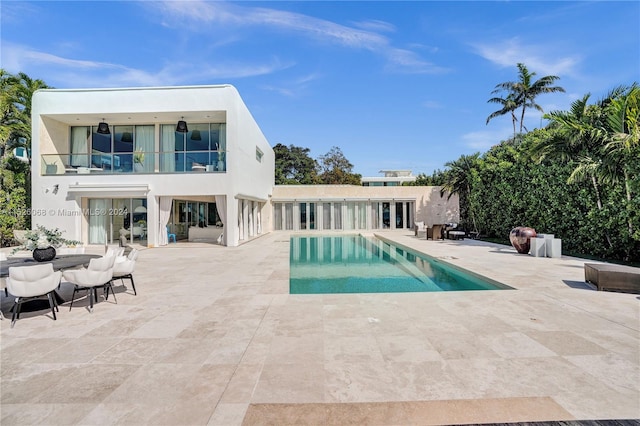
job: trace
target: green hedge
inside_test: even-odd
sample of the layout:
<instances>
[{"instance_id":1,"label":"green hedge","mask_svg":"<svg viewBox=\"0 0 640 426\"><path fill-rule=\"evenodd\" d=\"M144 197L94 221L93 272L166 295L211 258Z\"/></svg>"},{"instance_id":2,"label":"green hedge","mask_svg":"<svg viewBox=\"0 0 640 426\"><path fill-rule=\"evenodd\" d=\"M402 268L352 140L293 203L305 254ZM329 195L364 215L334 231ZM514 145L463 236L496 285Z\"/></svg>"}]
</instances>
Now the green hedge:
<instances>
[{"instance_id":1,"label":"green hedge","mask_svg":"<svg viewBox=\"0 0 640 426\"><path fill-rule=\"evenodd\" d=\"M495 146L481 157L478 167L470 178L472 190L469 197L461 197L462 220L468 229L472 228L468 212L472 208L476 215L476 223L481 235L507 243L510 230L517 226L533 227L539 233L553 234L563 240L563 252L586 257L640 264L639 218L640 206L637 196L628 203L622 184L601 184L602 210L597 207L595 191L592 185L587 182L568 184L567 179L576 165L572 163L545 162L538 165L528 154L530 145L537 135L533 133L524 136L522 142L507 141ZM635 232L630 234L628 224L630 218Z\"/></svg>"}]
</instances>

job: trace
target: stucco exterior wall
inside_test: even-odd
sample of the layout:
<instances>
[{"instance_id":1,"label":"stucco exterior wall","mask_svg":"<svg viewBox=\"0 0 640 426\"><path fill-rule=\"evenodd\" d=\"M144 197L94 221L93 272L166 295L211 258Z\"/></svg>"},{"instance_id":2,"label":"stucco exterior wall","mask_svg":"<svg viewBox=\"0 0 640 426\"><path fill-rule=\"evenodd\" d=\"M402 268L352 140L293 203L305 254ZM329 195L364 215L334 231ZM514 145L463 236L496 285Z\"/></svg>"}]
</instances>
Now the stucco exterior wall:
<instances>
[{"instance_id":1,"label":"stucco exterior wall","mask_svg":"<svg viewBox=\"0 0 640 426\"><path fill-rule=\"evenodd\" d=\"M440 196L440 186L408 186L386 187L368 187L349 185L276 185L273 190L272 203L279 202L302 201L338 201L342 200L349 201L365 200L378 201L384 200L397 201L415 201L415 221L423 221L429 226L437 223L458 222L460 217L459 208L459 197L455 194L448 199L448 194Z\"/></svg>"},{"instance_id":2,"label":"stucco exterior wall","mask_svg":"<svg viewBox=\"0 0 640 426\"><path fill-rule=\"evenodd\" d=\"M149 246L157 245L157 233L162 231L158 225L159 198L169 196L175 198L226 196L229 225L225 232L226 243L231 246L239 244L236 220L238 198L250 198L266 202L270 196L275 178L273 151L235 88L229 85L209 86L148 88L54 90L40 90L35 93L32 102L32 184L32 225L41 224L48 227L57 227L65 231L64 237L86 241L88 224L86 198L147 198L148 229L158 231L149 233ZM70 150L70 130L72 126L95 126L103 119L111 125L155 125L155 150L160 151L160 124L174 125L182 118L191 123L226 123L226 171L222 173L117 173L64 174L64 161L59 157L47 157L47 164L56 159L61 171L55 175L43 175L42 154L68 154ZM262 162L256 161L256 146L263 152ZM77 190L83 186L89 189Z\"/></svg>"}]
</instances>

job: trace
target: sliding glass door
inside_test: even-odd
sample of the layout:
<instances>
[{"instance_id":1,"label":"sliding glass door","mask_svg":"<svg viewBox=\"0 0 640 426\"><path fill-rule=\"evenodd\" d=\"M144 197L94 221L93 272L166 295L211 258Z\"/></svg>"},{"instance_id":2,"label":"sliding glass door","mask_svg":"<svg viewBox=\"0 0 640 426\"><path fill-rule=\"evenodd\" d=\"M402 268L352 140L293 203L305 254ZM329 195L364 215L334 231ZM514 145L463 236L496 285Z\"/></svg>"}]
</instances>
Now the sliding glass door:
<instances>
[{"instance_id":1,"label":"sliding glass door","mask_svg":"<svg viewBox=\"0 0 640 426\"><path fill-rule=\"evenodd\" d=\"M147 227L147 200L144 198L132 198L120 199L103 198L99 199L89 199L88 224L89 222L88 241L89 244L118 244L121 236L125 236L128 242L138 242L146 245L148 232Z\"/></svg>"}]
</instances>

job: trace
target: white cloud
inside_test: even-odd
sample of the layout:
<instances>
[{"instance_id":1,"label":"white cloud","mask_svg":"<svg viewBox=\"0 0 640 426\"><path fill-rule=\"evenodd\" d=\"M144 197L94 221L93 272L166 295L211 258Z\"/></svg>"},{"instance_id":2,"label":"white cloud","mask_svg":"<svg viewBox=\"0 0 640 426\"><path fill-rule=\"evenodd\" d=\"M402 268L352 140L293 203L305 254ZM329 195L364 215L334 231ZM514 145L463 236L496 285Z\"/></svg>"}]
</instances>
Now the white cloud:
<instances>
[{"instance_id":1,"label":"white cloud","mask_svg":"<svg viewBox=\"0 0 640 426\"><path fill-rule=\"evenodd\" d=\"M320 76L315 73L313 74L309 74L298 78L291 81L287 81L287 83L280 86L270 85L264 85L260 87L264 90L275 92L288 97L298 97L305 92L308 87L310 82L317 80Z\"/></svg>"},{"instance_id":2,"label":"white cloud","mask_svg":"<svg viewBox=\"0 0 640 426\"><path fill-rule=\"evenodd\" d=\"M375 31L391 31L395 29L392 25L381 21L373 21L361 22L357 24L361 29L344 25L298 13L259 7L247 7L221 2L190 1L186 2L166 1L160 3L160 10L163 15L181 28L190 28L183 21L205 22L218 25L223 24L239 26L264 26L280 30L292 31L322 42L335 44L350 48L367 50L385 57L390 63L387 70L415 73L439 73L447 70L420 58L416 52L394 47L389 39Z\"/></svg>"},{"instance_id":3,"label":"white cloud","mask_svg":"<svg viewBox=\"0 0 640 426\"><path fill-rule=\"evenodd\" d=\"M109 63L65 58L31 49L29 47L12 44L4 41L2 56L3 67L13 72L17 72L23 70L29 64L60 66L64 67L85 69L106 68L118 68L119 66Z\"/></svg>"},{"instance_id":4,"label":"white cloud","mask_svg":"<svg viewBox=\"0 0 640 426\"><path fill-rule=\"evenodd\" d=\"M502 67L514 67L518 63L524 63L530 71L536 72L538 76L552 75L565 76L575 74L575 67L581 60L579 56L575 55L558 55L552 60L553 52L550 51L549 45L538 45L532 44L526 45L517 38L516 38L493 44L485 43L480 43L472 45L480 56Z\"/></svg>"},{"instance_id":5,"label":"white cloud","mask_svg":"<svg viewBox=\"0 0 640 426\"><path fill-rule=\"evenodd\" d=\"M35 16L42 16L42 10L32 3L15 1L4 1L2 4L2 22L4 26L9 23L16 24L26 23Z\"/></svg>"},{"instance_id":6,"label":"white cloud","mask_svg":"<svg viewBox=\"0 0 640 426\"><path fill-rule=\"evenodd\" d=\"M430 62L422 60L417 54L411 51L402 49L390 48L382 54L384 54L390 62L386 68L397 72L412 73L427 73L434 74L447 72L449 69L438 66Z\"/></svg>"},{"instance_id":7,"label":"white cloud","mask_svg":"<svg viewBox=\"0 0 640 426\"><path fill-rule=\"evenodd\" d=\"M369 21L354 22L354 26L366 30L370 31L387 32L395 32L396 28L393 24L386 22L378 20L367 20Z\"/></svg>"},{"instance_id":8,"label":"white cloud","mask_svg":"<svg viewBox=\"0 0 640 426\"><path fill-rule=\"evenodd\" d=\"M168 65L158 70L152 71L146 71L117 64L95 61L71 59L9 43L4 43L2 55L3 66L10 72L18 72L30 69L42 69L46 71L47 81L51 85L59 87L67 86L71 81L75 87L109 87L137 85L145 86L168 85L182 84L195 81L218 80L225 78L238 78L269 74L289 67L293 64L282 63L277 59L273 59L269 62L260 64L226 63L217 62L215 65L203 66L196 69L185 65ZM91 73L84 72L90 69Z\"/></svg>"},{"instance_id":9,"label":"white cloud","mask_svg":"<svg viewBox=\"0 0 640 426\"><path fill-rule=\"evenodd\" d=\"M223 2L190 1L186 2L170 1L159 2L161 13L182 29L187 28L182 21L192 21L243 26L255 26L259 25L300 32L306 35L348 46L368 49L372 50L380 46L388 43L386 38L370 31L366 31L348 27L324 20L297 13L258 7L254 8L235 5Z\"/></svg>"}]
</instances>

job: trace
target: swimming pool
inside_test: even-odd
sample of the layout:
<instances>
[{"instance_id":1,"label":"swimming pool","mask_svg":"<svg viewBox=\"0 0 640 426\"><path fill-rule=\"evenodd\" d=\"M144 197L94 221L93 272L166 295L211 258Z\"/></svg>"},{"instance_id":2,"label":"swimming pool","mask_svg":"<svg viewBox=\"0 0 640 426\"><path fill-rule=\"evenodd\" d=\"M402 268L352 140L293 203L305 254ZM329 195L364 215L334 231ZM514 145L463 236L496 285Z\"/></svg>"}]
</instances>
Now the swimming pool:
<instances>
[{"instance_id":1,"label":"swimming pool","mask_svg":"<svg viewBox=\"0 0 640 426\"><path fill-rule=\"evenodd\" d=\"M360 235L346 235L342 236L292 236L290 243L290 294L362 293L413 292L425 292L512 289L508 286L447 264L436 259L373 237L364 237Z\"/></svg>"}]
</instances>

